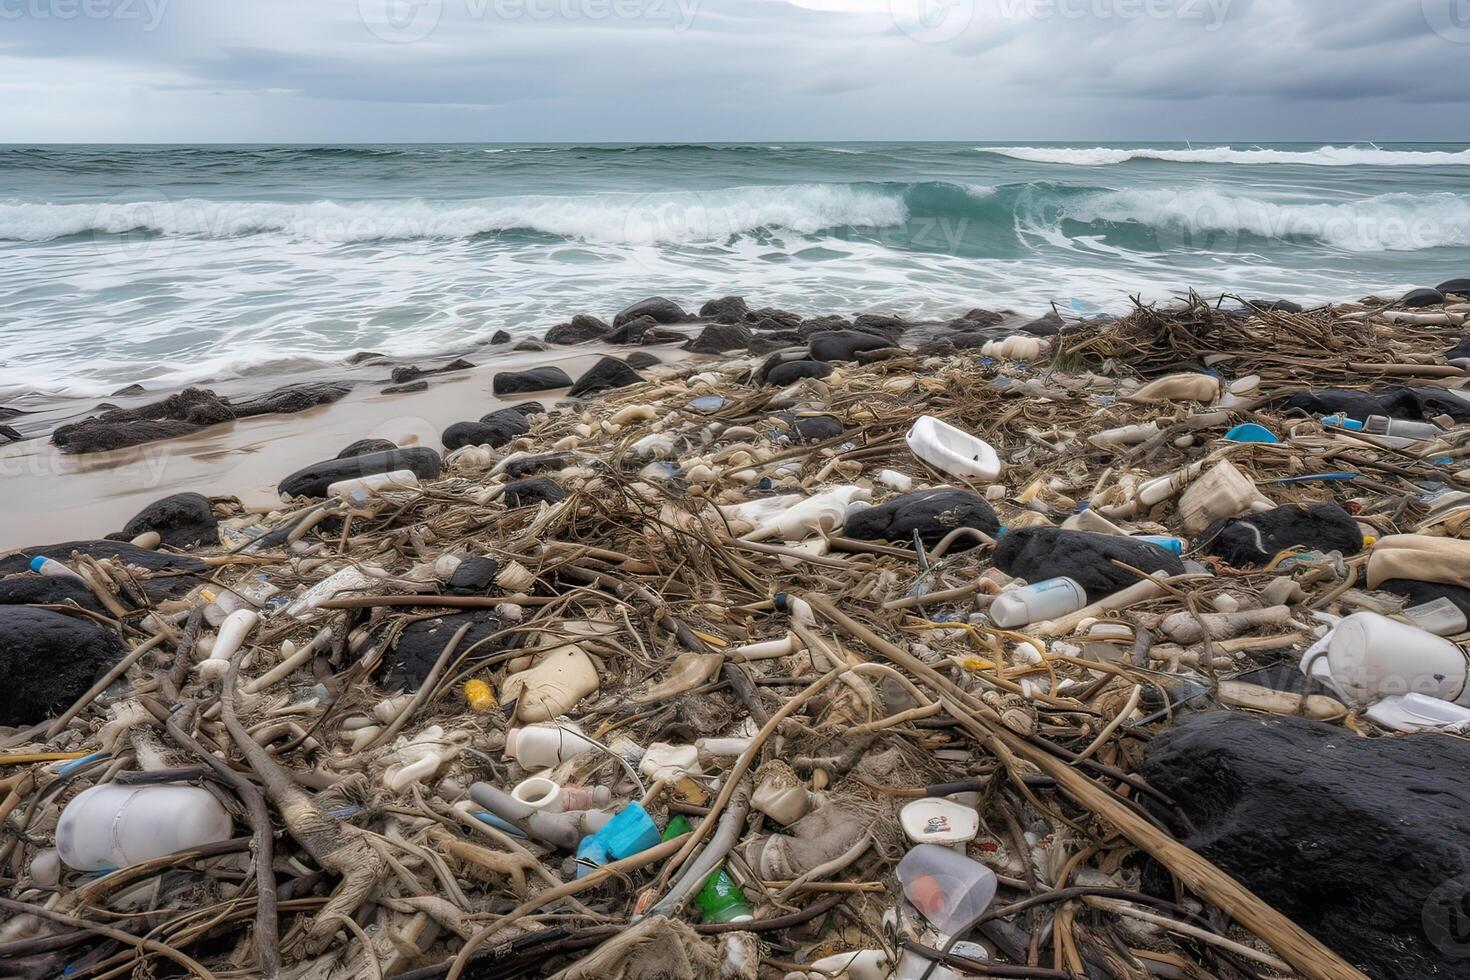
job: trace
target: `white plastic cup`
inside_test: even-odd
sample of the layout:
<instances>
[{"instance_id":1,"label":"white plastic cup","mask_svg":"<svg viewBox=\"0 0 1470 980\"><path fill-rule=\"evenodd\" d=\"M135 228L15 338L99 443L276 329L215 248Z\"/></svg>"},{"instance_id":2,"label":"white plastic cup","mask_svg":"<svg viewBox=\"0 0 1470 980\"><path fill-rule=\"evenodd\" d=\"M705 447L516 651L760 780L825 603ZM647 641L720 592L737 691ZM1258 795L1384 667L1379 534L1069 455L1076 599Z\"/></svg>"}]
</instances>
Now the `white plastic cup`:
<instances>
[{"instance_id":1,"label":"white plastic cup","mask_svg":"<svg viewBox=\"0 0 1470 980\"><path fill-rule=\"evenodd\" d=\"M1368 704L1388 696L1416 693L1464 704L1466 698L1467 664L1465 652L1454 643L1415 626L1393 620L1372 612L1360 612L1342 620L1333 631L1328 643L1327 660L1332 680L1345 696L1361 704Z\"/></svg>"},{"instance_id":2,"label":"white plastic cup","mask_svg":"<svg viewBox=\"0 0 1470 980\"><path fill-rule=\"evenodd\" d=\"M94 871L124 867L200 845L227 840L231 838L233 819L216 798L205 789L184 785L125 786L109 783L87 789L71 800L62 812L56 830L56 846L64 863L75 870Z\"/></svg>"},{"instance_id":3,"label":"white plastic cup","mask_svg":"<svg viewBox=\"0 0 1470 980\"><path fill-rule=\"evenodd\" d=\"M1068 615L1087 606L1087 595L1082 586L1073 579L1063 577L1048 580L1018 589L1002 592L989 607L988 614L995 624L1004 629L1012 629Z\"/></svg>"},{"instance_id":4,"label":"white plastic cup","mask_svg":"<svg viewBox=\"0 0 1470 980\"><path fill-rule=\"evenodd\" d=\"M934 844L920 844L911 849L898 864L896 874L907 899L937 931L948 937L984 912L995 897L998 881L991 869L947 847Z\"/></svg>"},{"instance_id":5,"label":"white plastic cup","mask_svg":"<svg viewBox=\"0 0 1470 980\"><path fill-rule=\"evenodd\" d=\"M561 812L565 809L561 786L554 781L544 777L530 777L517 784L512 791L512 798L536 811L552 813Z\"/></svg>"}]
</instances>

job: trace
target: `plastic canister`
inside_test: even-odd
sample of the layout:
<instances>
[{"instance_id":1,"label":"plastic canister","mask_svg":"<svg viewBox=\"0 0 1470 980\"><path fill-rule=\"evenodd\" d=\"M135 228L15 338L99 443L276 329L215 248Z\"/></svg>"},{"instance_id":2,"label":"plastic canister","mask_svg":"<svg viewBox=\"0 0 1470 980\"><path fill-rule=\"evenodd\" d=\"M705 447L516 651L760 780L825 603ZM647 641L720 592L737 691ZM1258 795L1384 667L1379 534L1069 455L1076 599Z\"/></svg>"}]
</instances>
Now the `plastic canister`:
<instances>
[{"instance_id":1,"label":"plastic canister","mask_svg":"<svg viewBox=\"0 0 1470 980\"><path fill-rule=\"evenodd\" d=\"M998 882L992 869L948 848L932 844L920 844L911 849L898 864L896 873L907 900L939 931L948 937L987 910L995 895Z\"/></svg>"},{"instance_id":2,"label":"plastic canister","mask_svg":"<svg viewBox=\"0 0 1470 980\"><path fill-rule=\"evenodd\" d=\"M1081 609L1087 605L1087 596L1082 586L1073 579L1063 577L1048 580L1019 589L1002 592L989 607L988 614L996 625L1005 629L1011 629L1037 622L1059 618Z\"/></svg>"},{"instance_id":3,"label":"plastic canister","mask_svg":"<svg viewBox=\"0 0 1470 980\"><path fill-rule=\"evenodd\" d=\"M327 487L327 497L347 496L356 491L369 492L380 489L404 489L419 487L419 479L413 471L405 469L381 473L334 482Z\"/></svg>"},{"instance_id":4,"label":"plastic canister","mask_svg":"<svg viewBox=\"0 0 1470 980\"><path fill-rule=\"evenodd\" d=\"M1453 642L1411 625L1393 620L1372 612L1360 612L1343 619L1333 631L1328 642L1326 657L1332 680L1344 695L1361 704L1368 704L1391 695L1417 693L1463 704L1467 699L1467 664L1465 652Z\"/></svg>"},{"instance_id":5,"label":"plastic canister","mask_svg":"<svg viewBox=\"0 0 1470 980\"><path fill-rule=\"evenodd\" d=\"M89 788L72 799L62 812L56 830L56 846L65 865L78 870L93 871L124 867L204 844L230 839L233 819L216 798L205 789L184 785L124 786L110 783Z\"/></svg>"},{"instance_id":6,"label":"plastic canister","mask_svg":"<svg viewBox=\"0 0 1470 980\"><path fill-rule=\"evenodd\" d=\"M541 769L550 768L568 760L597 749L597 744L571 727L548 725L531 725L506 731L504 753L506 757L514 758L524 769Z\"/></svg>"}]
</instances>

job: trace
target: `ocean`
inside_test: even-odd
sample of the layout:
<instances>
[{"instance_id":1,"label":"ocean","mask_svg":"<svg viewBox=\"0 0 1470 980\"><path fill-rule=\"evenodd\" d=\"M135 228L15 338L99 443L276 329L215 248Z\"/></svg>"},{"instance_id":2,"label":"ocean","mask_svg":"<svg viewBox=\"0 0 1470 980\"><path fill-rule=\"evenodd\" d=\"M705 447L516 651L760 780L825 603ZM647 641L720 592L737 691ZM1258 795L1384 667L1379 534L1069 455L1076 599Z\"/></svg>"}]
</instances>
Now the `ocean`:
<instances>
[{"instance_id":1,"label":"ocean","mask_svg":"<svg viewBox=\"0 0 1470 980\"><path fill-rule=\"evenodd\" d=\"M0 146L0 395L101 397L133 382L161 391L196 383L323 369L362 349L409 358L466 351L500 330L529 337L582 311L606 317L645 295L668 295L695 311L704 300L729 294L807 314L883 311L915 318L958 313L977 306L1043 313L1051 303L1085 314L1126 309L1132 297L1161 302L1186 291L1315 302L1387 294L1470 274L1470 148L1463 144L999 145L972 143L750 144L696 145Z\"/></svg>"}]
</instances>

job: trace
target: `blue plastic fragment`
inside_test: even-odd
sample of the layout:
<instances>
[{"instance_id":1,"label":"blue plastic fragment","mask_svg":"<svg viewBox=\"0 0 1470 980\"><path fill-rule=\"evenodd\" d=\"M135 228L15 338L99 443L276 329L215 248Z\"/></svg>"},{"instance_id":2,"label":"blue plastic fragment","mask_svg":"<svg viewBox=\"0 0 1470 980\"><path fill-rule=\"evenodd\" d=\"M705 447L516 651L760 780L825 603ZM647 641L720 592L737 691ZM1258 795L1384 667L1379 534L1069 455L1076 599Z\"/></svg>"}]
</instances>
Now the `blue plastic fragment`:
<instances>
[{"instance_id":1,"label":"blue plastic fragment","mask_svg":"<svg viewBox=\"0 0 1470 980\"><path fill-rule=\"evenodd\" d=\"M1245 444L1276 444L1280 441L1270 430L1258 424L1252 423L1247 423L1236 426L1223 437L1228 441Z\"/></svg>"}]
</instances>

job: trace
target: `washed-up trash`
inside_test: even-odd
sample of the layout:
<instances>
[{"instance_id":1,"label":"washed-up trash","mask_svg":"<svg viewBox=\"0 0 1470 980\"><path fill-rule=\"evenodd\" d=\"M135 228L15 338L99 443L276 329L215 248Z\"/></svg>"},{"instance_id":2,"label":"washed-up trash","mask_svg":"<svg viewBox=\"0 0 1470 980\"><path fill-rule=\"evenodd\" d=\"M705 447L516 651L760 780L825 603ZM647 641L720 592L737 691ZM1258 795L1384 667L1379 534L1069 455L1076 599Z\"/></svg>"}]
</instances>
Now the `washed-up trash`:
<instances>
[{"instance_id":1,"label":"washed-up trash","mask_svg":"<svg viewBox=\"0 0 1470 980\"><path fill-rule=\"evenodd\" d=\"M1150 402L1191 402L1212 403L1219 398L1221 390L1220 379L1211 375L1182 373L1166 376L1150 383L1128 396L1127 401L1143 403Z\"/></svg>"},{"instance_id":2,"label":"washed-up trash","mask_svg":"<svg viewBox=\"0 0 1470 980\"><path fill-rule=\"evenodd\" d=\"M1384 697L1409 693L1423 694L1449 701L1470 701L1465 654L1457 644L1409 624L1393 620L1373 612L1360 612L1346 618L1302 657L1302 672L1320 680L1353 704L1368 705Z\"/></svg>"},{"instance_id":3,"label":"washed-up trash","mask_svg":"<svg viewBox=\"0 0 1470 980\"><path fill-rule=\"evenodd\" d=\"M136 864L202 845L228 840L234 822L219 801L205 789L189 785L125 786L103 783L74 796L62 812L56 828L56 845L63 862L70 868L85 871L110 870Z\"/></svg>"},{"instance_id":4,"label":"washed-up trash","mask_svg":"<svg viewBox=\"0 0 1470 980\"><path fill-rule=\"evenodd\" d=\"M1283 552L1298 547L1321 552L1337 552L1344 555L1354 555L1363 550L1363 533L1350 515L1334 502L1324 502L1308 506L1288 505L1246 517L1221 519L1201 534L1201 542L1206 552L1234 566L1243 568L1264 565Z\"/></svg>"},{"instance_id":5,"label":"washed-up trash","mask_svg":"<svg viewBox=\"0 0 1470 980\"><path fill-rule=\"evenodd\" d=\"M1002 592L987 609L988 615L997 626L1009 629L1059 617L1079 610L1088 604L1088 596L1082 585L1070 578L1061 577L1040 582L1021 588Z\"/></svg>"},{"instance_id":6,"label":"washed-up trash","mask_svg":"<svg viewBox=\"0 0 1470 980\"><path fill-rule=\"evenodd\" d=\"M1277 444L1281 441L1268 429L1263 426L1253 423L1244 423L1233 428L1223 436L1227 441L1250 444Z\"/></svg>"},{"instance_id":7,"label":"washed-up trash","mask_svg":"<svg viewBox=\"0 0 1470 980\"><path fill-rule=\"evenodd\" d=\"M900 814L900 822L908 839L915 844L935 844L953 847L973 840L979 832L979 813L972 807L943 798L916 800L904 806Z\"/></svg>"},{"instance_id":8,"label":"washed-up trash","mask_svg":"<svg viewBox=\"0 0 1470 980\"><path fill-rule=\"evenodd\" d=\"M910 849L898 865L895 874L908 901L943 935L948 936L973 923L988 909L997 891L997 878L991 869L948 848L932 844L919 844Z\"/></svg>"},{"instance_id":9,"label":"washed-up trash","mask_svg":"<svg viewBox=\"0 0 1470 980\"><path fill-rule=\"evenodd\" d=\"M924 416L917 421L906 436L907 444L916 456L947 475L989 481L999 480L1002 465L993 447L981 440L951 425L933 417Z\"/></svg>"},{"instance_id":10,"label":"washed-up trash","mask_svg":"<svg viewBox=\"0 0 1470 980\"><path fill-rule=\"evenodd\" d=\"M1086 590L1089 601L1095 601L1138 583L1141 576L1121 566L1119 562L1137 569L1145 575L1162 572L1172 575L1183 574L1184 568L1178 557L1171 552L1144 541L1091 532L1069 531L1047 527L1033 527L1012 531L1002 538L995 551L995 565L1008 574L1036 584L1066 577Z\"/></svg>"},{"instance_id":11,"label":"washed-up trash","mask_svg":"<svg viewBox=\"0 0 1470 980\"><path fill-rule=\"evenodd\" d=\"M992 506L983 498L969 492L947 487L910 492L881 504L848 514L843 529L845 535L860 540L883 540L910 545L916 533L926 547L933 547L962 528L969 528L988 536L997 535L999 528L999 521ZM974 536L962 535L954 538L951 548L956 551L969 550L977 544Z\"/></svg>"}]
</instances>

